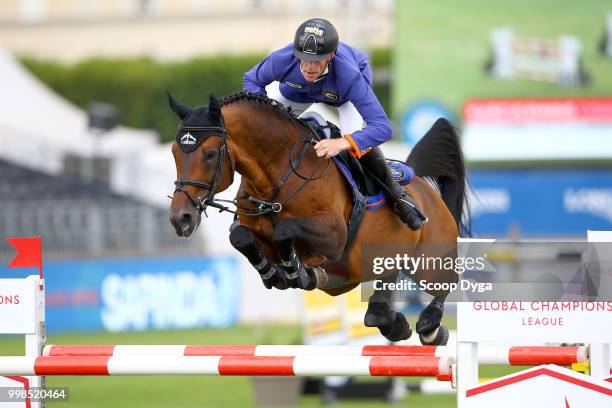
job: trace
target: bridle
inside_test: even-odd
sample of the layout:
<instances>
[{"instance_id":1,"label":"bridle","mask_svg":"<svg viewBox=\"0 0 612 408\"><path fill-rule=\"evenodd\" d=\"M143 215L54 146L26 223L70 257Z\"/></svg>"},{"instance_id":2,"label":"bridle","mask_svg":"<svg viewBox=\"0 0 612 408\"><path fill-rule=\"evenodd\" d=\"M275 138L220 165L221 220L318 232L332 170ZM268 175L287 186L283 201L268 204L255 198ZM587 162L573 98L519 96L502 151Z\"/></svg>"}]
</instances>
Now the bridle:
<instances>
[{"instance_id":1,"label":"bridle","mask_svg":"<svg viewBox=\"0 0 612 408\"><path fill-rule=\"evenodd\" d=\"M221 138L221 143L218 151L219 160L218 158L217 167L213 176L212 182L209 183L196 180L186 179L180 178L174 181L175 189L174 193L179 192L185 194L193 206L200 214L205 211L207 205L214 200L214 192L217 187L222 174L225 157L230 155L229 149L227 143L227 132L224 125L223 119L221 116L221 126L179 126L179 130L187 132L196 131L202 131L211 132L211 136L216 136ZM189 185L208 190L207 194L198 200L193 198L184 187ZM233 182L234 172L232 161L230 156L230 167L232 180L230 184Z\"/></svg>"},{"instance_id":2,"label":"bridle","mask_svg":"<svg viewBox=\"0 0 612 408\"><path fill-rule=\"evenodd\" d=\"M219 212L229 212L236 215L255 216L267 215L281 212L284 205L276 200L281 189L291 174L294 174L305 181L299 187L289 194L284 201L287 202L301 191L308 182L316 180L322 177L330 167L331 161L329 159L327 165L320 174L315 177L323 157L309 176L302 176L297 169L308 148L319 140L316 136L315 126L309 121L304 121L308 129L308 133L294 161L293 156L295 144L291 148L289 154L289 166L272 191L271 197L267 200L254 197L243 191L240 199L245 200L255 206L249 207L240 204L235 200L215 199L215 192L222 174L225 160L228 156L231 174L231 185L234 178L234 168L230 150L227 143L228 135L224 123L223 117L221 116L220 126L179 126L179 130L188 132L193 131L204 131L211 132L211 136L221 137L221 141L218 152L219 157L217 166L211 182L180 178L174 181L175 189L174 193L179 192L184 193L199 214L205 213L208 206L219 209ZM199 199L193 198L183 186L192 186L208 190L207 194ZM233 210L220 203L229 203L238 209Z\"/></svg>"}]
</instances>

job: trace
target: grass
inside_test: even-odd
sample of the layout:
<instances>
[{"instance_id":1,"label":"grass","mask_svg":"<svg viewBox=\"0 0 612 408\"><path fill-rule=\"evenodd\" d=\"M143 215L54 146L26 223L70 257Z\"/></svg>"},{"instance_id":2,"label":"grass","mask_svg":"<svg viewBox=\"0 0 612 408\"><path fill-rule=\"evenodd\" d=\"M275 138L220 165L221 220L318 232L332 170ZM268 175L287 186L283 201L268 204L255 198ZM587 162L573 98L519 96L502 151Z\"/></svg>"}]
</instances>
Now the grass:
<instances>
[{"instance_id":1,"label":"grass","mask_svg":"<svg viewBox=\"0 0 612 408\"><path fill-rule=\"evenodd\" d=\"M393 58L394 76L392 95L392 106L396 115L400 115L410 104L425 98L437 100L447 105L458 118L463 101L469 98L482 97L515 97L608 96L612 89L612 58L606 58L598 53L598 45L604 31L606 13L612 11L608 0L540 0L536 2L525 0L506 1L502 0L441 0L433 2L418 2L414 0L396 1L396 40ZM584 65L592 77L592 85L584 87L568 87L555 84L525 80L507 80L494 79L485 73L484 66L489 57L491 30L499 27L511 27L516 35L553 39L564 33L575 36L582 42Z\"/></svg>"}]
</instances>

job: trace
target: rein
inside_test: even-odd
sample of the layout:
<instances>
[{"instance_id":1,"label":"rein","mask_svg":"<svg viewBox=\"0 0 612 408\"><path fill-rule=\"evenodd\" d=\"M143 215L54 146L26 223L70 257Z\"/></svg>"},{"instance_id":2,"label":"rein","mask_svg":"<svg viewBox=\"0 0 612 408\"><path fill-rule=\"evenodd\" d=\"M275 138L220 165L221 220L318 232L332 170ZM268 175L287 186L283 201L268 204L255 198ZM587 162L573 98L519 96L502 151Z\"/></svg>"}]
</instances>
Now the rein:
<instances>
[{"instance_id":1,"label":"rein","mask_svg":"<svg viewBox=\"0 0 612 408\"><path fill-rule=\"evenodd\" d=\"M215 192L222 174L225 158L229 157L231 175L232 179L230 185L233 181L234 171L231 155L227 142L228 135L221 116L221 127L188 127L178 126L181 131L210 131L216 133L210 136L216 136L221 138L221 143L219 147L219 160L213 179L210 183L187 179L177 179L174 183L176 187L174 193L179 192L185 194L196 210L201 214L206 214L206 207L218 208L220 212L229 212L236 215L253 216L261 216L281 212L283 208L283 202L275 201L283 186L292 173L305 181L301 185L291 192L284 201L285 204L299 193L309 182L320 179L328 171L332 160L328 160L327 166L315 177L324 158L320 159L312 173L308 176L304 176L297 171L298 167L308 148L318 141L315 127L309 122L304 122L308 128L308 137L304 139L301 147L294 161L293 154L296 143L292 145L289 154L289 166L274 188L269 199L261 199L244 192L239 199L248 201L255 207L249 207L239 204L236 199L228 200L215 198ZM208 190L207 194L199 199L194 199L184 187L189 185ZM220 203L228 203L236 207L235 211Z\"/></svg>"}]
</instances>

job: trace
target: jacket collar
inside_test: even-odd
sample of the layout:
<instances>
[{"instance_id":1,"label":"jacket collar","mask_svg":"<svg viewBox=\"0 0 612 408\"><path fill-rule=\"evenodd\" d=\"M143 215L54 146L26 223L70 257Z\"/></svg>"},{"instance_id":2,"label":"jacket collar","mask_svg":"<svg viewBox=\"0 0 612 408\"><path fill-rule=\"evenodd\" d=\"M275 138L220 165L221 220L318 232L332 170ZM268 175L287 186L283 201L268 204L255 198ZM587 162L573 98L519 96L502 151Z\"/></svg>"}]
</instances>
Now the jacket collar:
<instances>
[{"instance_id":1,"label":"jacket collar","mask_svg":"<svg viewBox=\"0 0 612 408\"><path fill-rule=\"evenodd\" d=\"M326 78L329 72L329 63L328 65L323 73L323 74L313 81L313 83L315 83L321 80Z\"/></svg>"}]
</instances>

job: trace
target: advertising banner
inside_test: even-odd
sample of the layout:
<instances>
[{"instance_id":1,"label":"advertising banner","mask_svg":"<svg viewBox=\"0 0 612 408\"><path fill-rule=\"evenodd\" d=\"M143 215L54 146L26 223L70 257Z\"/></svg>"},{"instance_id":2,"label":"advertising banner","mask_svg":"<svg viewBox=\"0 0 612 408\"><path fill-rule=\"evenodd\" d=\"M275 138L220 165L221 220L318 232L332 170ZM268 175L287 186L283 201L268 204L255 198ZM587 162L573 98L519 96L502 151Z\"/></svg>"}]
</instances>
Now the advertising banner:
<instances>
[{"instance_id":1,"label":"advertising banner","mask_svg":"<svg viewBox=\"0 0 612 408\"><path fill-rule=\"evenodd\" d=\"M475 161L503 160L507 161L542 160L609 159L612 154L612 98L545 98L540 99L488 99L468 100L463 107L463 126L462 145L467 159Z\"/></svg>"},{"instance_id":2,"label":"advertising banner","mask_svg":"<svg viewBox=\"0 0 612 408\"><path fill-rule=\"evenodd\" d=\"M180 329L202 327L223 327L235 324L239 318L240 296L240 285L236 259L232 257L186 257L120 258L96 260L45 261L44 270L47 287L47 327L53 332L76 330L105 330L113 332L145 330ZM12 301L15 308L15 296L5 298ZM32 271L24 270L22 276L27 276ZM17 273L11 271L11 277L16 277Z\"/></svg>"},{"instance_id":3,"label":"advertising banner","mask_svg":"<svg viewBox=\"0 0 612 408\"><path fill-rule=\"evenodd\" d=\"M469 174L474 194L471 199L474 232L480 236L506 236L511 232L516 232L524 236L583 236L586 229L603 230L612 230L612 169L602 168L598 169L472 169Z\"/></svg>"}]
</instances>

